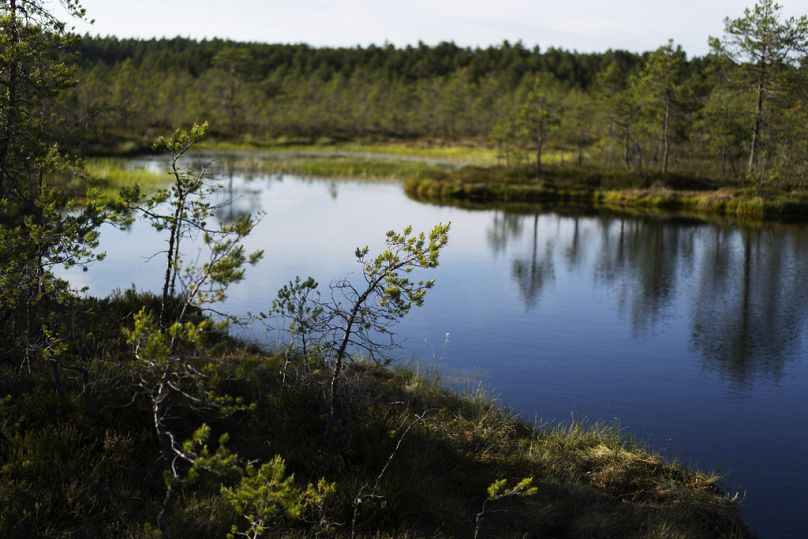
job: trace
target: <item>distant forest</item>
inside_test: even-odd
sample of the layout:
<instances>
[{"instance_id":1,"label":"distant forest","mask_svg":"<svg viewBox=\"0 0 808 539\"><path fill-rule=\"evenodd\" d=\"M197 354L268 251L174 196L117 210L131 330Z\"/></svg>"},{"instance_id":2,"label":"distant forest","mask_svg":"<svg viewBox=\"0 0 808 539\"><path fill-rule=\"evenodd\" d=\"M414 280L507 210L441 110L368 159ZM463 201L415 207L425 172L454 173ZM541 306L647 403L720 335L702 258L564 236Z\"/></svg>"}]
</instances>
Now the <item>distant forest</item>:
<instances>
[{"instance_id":1,"label":"distant forest","mask_svg":"<svg viewBox=\"0 0 808 539\"><path fill-rule=\"evenodd\" d=\"M206 117L220 134L257 136L349 137L376 136L402 138L427 137L458 138L487 136L492 127L529 88L536 73L549 73L566 88L587 91L597 84L599 75L612 65L625 76L635 71L643 59L640 55L618 50L600 54L585 54L556 49L529 49L519 43L481 49L462 48L452 43L418 47L316 48L306 45L242 43L220 40L197 41L183 38L147 40L84 37L78 54L80 87L76 97L84 108L105 104L108 108L127 103L134 115L122 110L119 117L107 119L113 127L167 129Z\"/></svg>"},{"instance_id":2,"label":"distant forest","mask_svg":"<svg viewBox=\"0 0 808 539\"><path fill-rule=\"evenodd\" d=\"M787 53L761 74L739 54L721 53L718 39L715 53L690 59L673 41L644 54L610 50L603 53L581 53L552 48L544 50L506 42L487 48L465 48L449 43L398 48L391 45L350 48L316 48L305 45L242 43L220 40L197 41L183 38L146 40L86 36L78 43L78 85L69 96L64 114L87 120L88 136L106 140L161 132L204 119L210 121L215 138L258 143L290 141L325 142L336 140L412 140L488 144L499 148L503 163L541 162L542 151L550 150L570 163L730 178L752 174L761 181L801 183L808 177L808 66L801 56ZM761 77L765 77L765 107L756 107ZM757 138L751 159L749 153L753 126Z\"/></svg>"}]
</instances>

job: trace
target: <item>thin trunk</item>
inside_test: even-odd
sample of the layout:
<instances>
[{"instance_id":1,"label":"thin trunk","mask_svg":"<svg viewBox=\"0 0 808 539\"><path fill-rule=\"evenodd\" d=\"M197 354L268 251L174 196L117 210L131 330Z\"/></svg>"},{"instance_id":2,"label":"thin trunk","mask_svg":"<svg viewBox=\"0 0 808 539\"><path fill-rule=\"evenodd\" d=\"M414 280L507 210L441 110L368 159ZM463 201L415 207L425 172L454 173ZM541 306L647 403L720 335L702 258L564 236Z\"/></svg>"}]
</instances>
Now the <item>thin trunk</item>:
<instances>
[{"instance_id":1,"label":"thin trunk","mask_svg":"<svg viewBox=\"0 0 808 539\"><path fill-rule=\"evenodd\" d=\"M629 130L628 126L623 126L623 136L624 164L626 169L630 169L630 159L629 136Z\"/></svg>"},{"instance_id":2,"label":"thin trunk","mask_svg":"<svg viewBox=\"0 0 808 539\"><path fill-rule=\"evenodd\" d=\"M326 442L330 447L332 444L332 433L336 417L338 405L338 392L339 378L342 369L344 357L352 334L352 330L360 309L370 296L374 289L392 272L398 271L404 264L402 263L392 267L387 271L373 281L369 283L368 287L356 300L348 317L343 336L338 349L334 357L334 367L330 387L329 419L326 425L324 436Z\"/></svg>"},{"instance_id":3,"label":"thin trunk","mask_svg":"<svg viewBox=\"0 0 808 539\"><path fill-rule=\"evenodd\" d=\"M670 144L669 141L669 121L671 104L670 99L666 97L664 101L663 137L663 147L662 170L662 174L666 175L668 171L669 149Z\"/></svg>"},{"instance_id":4,"label":"thin trunk","mask_svg":"<svg viewBox=\"0 0 808 539\"><path fill-rule=\"evenodd\" d=\"M544 139L543 134L543 127L539 126L536 130L536 169L537 175L540 175L542 171L542 152Z\"/></svg>"},{"instance_id":5,"label":"thin trunk","mask_svg":"<svg viewBox=\"0 0 808 539\"><path fill-rule=\"evenodd\" d=\"M169 245L167 251L167 257L161 301L159 321L160 326L164 328L164 316L169 295L172 271L174 264L173 258L175 249L175 238L177 230L176 211L175 213L175 221L172 225L169 240Z\"/></svg>"},{"instance_id":6,"label":"thin trunk","mask_svg":"<svg viewBox=\"0 0 808 539\"><path fill-rule=\"evenodd\" d=\"M750 147L750 151L747 169L749 175L753 174L757 161L757 157L764 104L766 65L765 56L761 61L759 72L757 91L757 98L752 137Z\"/></svg>"},{"instance_id":7,"label":"thin trunk","mask_svg":"<svg viewBox=\"0 0 808 539\"><path fill-rule=\"evenodd\" d=\"M174 297L176 289L177 269L179 258L179 254L181 235L180 237L179 230L177 236L175 239L174 251L172 259L172 274L170 287L169 292L169 297Z\"/></svg>"},{"instance_id":8,"label":"thin trunk","mask_svg":"<svg viewBox=\"0 0 808 539\"><path fill-rule=\"evenodd\" d=\"M57 394L60 398L65 398L65 391L62 379L61 372L61 366L58 360L54 359L51 359L51 365L53 373L54 379L55 390Z\"/></svg>"},{"instance_id":9,"label":"thin trunk","mask_svg":"<svg viewBox=\"0 0 808 539\"><path fill-rule=\"evenodd\" d=\"M173 296L174 292L174 284L176 277L176 265L178 253L180 228L185 195L182 189L182 184L179 172L176 167L176 159L172 164L172 168L176 181L177 197L177 201L170 230L169 243L167 251L167 256L161 302L159 321L160 326L164 328L164 318L166 306L169 297Z\"/></svg>"},{"instance_id":10,"label":"thin trunk","mask_svg":"<svg viewBox=\"0 0 808 539\"><path fill-rule=\"evenodd\" d=\"M157 517L158 525L163 537L167 539L172 539L173 535L171 527L171 517L176 495L178 480L173 468L175 456L170 437L165 428L163 422L166 412L165 401L168 396L167 382L170 376L170 371L166 370L153 398L153 422L167 470L171 476L167 483L162 505Z\"/></svg>"},{"instance_id":11,"label":"thin trunk","mask_svg":"<svg viewBox=\"0 0 808 539\"><path fill-rule=\"evenodd\" d=\"M368 297L375 285L372 285L359 297L354 305L348 318L344 333L337 352L334 359L335 363L330 386L329 418L325 430L325 439L327 444L331 446L333 441L332 436L333 429L336 419L338 403L338 386L344 358L355 321L361 306Z\"/></svg>"},{"instance_id":12,"label":"thin trunk","mask_svg":"<svg viewBox=\"0 0 808 539\"><path fill-rule=\"evenodd\" d=\"M162 505L157 517L158 521L158 526L160 530L162 538L167 539L173 539L173 534L171 526L171 516L176 497L177 481L176 479L172 479L167 486Z\"/></svg>"}]
</instances>

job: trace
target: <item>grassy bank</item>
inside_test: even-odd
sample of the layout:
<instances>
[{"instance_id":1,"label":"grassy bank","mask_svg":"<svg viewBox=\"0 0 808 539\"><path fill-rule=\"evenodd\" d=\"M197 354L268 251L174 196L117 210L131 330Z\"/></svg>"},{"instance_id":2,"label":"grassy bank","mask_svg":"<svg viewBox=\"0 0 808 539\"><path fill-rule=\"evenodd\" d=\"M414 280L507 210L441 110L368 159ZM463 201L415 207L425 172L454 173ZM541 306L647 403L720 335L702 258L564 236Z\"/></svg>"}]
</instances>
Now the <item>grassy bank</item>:
<instances>
[{"instance_id":1,"label":"grassy bank","mask_svg":"<svg viewBox=\"0 0 808 539\"><path fill-rule=\"evenodd\" d=\"M316 139L281 137L263 140L249 139L238 141L213 137L197 145L196 149L212 152L262 152L315 155L324 156L339 154L346 154L356 157L371 155L386 157L392 159L415 159L467 165L489 166L497 164L497 152L479 141L473 140L450 141L438 140L358 140L348 141L325 138ZM152 135L146 135L136 138L105 139L87 145L86 154L92 157L127 157L151 153L154 138L165 133L156 132ZM552 152L548 152L548 160L560 159Z\"/></svg>"},{"instance_id":2,"label":"grassy bank","mask_svg":"<svg viewBox=\"0 0 808 539\"><path fill-rule=\"evenodd\" d=\"M336 537L350 536L353 519L360 537L470 537L489 485L501 478L511 483L530 476L538 490L533 496L502 499L492 504L479 533L485 537L747 537L735 500L715 487L718 476L693 471L659 457L621 435L616 428L571 423L559 427L526 424L481 391L455 393L443 387L438 376L414 369L392 369L360 363L348 369L343 382L344 408L336 431L337 449L327 447L322 440L327 414L323 391L331 371L323 362L279 354L266 354L238 342L213 335L208 340L210 362L205 365L221 391L244 398L253 407L227 416L176 405L170 417L175 431L188 436L203 421L212 427L215 437L229 432L228 446L244 460L262 462L281 454L300 485L322 477L336 484L322 509ZM81 336L80 348L91 356L89 385L65 373L68 394L60 399L54 392L47 370L21 374L17 364L0 363L0 525L5 537L55 536L148 537L164 491L158 446L145 399L137 398L136 381L125 374L132 357L120 333L140 304L151 300L128 294L108 300L85 300L78 310L81 324L94 330ZM240 518L219 492L222 485L232 485L233 478L206 474L184 483L175 508L174 528L178 537L223 537ZM279 519L270 535L304 535L311 524ZM356 497L364 485L375 493L357 509Z\"/></svg>"},{"instance_id":3,"label":"grassy bank","mask_svg":"<svg viewBox=\"0 0 808 539\"><path fill-rule=\"evenodd\" d=\"M276 140L265 144L247 144L222 141L205 142L198 148L210 151L235 151L242 150L265 151L284 153L295 153L325 156L339 154L359 157L371 155L396 160L415 159L464 165L491 166L497 163L496 150L472 142L462 143L448 143L428 141L397 142L345 142L323 141L312 143L301 141Z\"/></svg>"},{"instance_id":4,"label":"grassy bank","mask_svg":"<svg viewBox=\"0 0 808 539\"><path fill-rule=\"evenodd\" d=\"M162 172L155 171L144 168L138 168L128 167L124 161L118 158L98 158L87 160L84 165L84 170L90 181L90 185L99 190L103 196L114 196L122 187L132 187L137 185L145 191L151 191L163 186L169 181L170 177L167 170Z\"/></svg>"},{"instance_id":5,"label":"grassy bank","mask_svg":"<svg viewBox=\"0 0 808 539\"><path fill-rule=\"evenodd\" d=\"M710 178L676 174L642 173L563 165L561 153L548 152L544 171L537 180L533 166L509 167L498 165L495 152L491 149L473 146L435 146L413 143L336 143L325 145L291 145L271 150L272 158L257 159L243 155L232 160L235 167L258 172L299 174L304 176L389 179L403 180L406 194L417 199L435 202L470 201L478 203L507 202L573 202L615 208L633 208L653 210L681 211L756 219L801 219L808 216L808 191L782 190L755 190L740 180L734 183L720 182ZM235 150L238 146L217 143L210 146L209 151Z\"/></svg>"},{"instance_id":6,"label":"grassy bank","mask_svg":"<svg viewBox=\"0 0 808 539\"><path fill-rule=\"evenodd\" d=\"M72 170L57 174L55 180L61 191L79 202L84 201L90 188L103 198L111 199L118 195L121 188L139 186L142 190L149 192L165 186L171 179L167 171L157 171L129 166L124 158L115 157L97 158L86 159L78 173Z\"/></svg>"},{"instance_id":7,"label":"grassy bank","mask_svg":"<svg viewBox=\"0 0 808 539\"><path fill-rule=\"evenodd\" d=\"M808 217L808 191L762 192L739 185L728 186L717 184L708 179L679 176L641 176L636 174L580 169L548 168L538 180L533 171L526 169L494 167L466 167L458 170L434 172L426 178L408 178L404 184L405 193L414 198L431 202L472 201L478 203L507 202L574 202L614 208L638 208L656 210L683 211L757 219L771 218L798 219Z\"/></svg>"},{"instance_id":8,"label":"grassy bank","mask_svg":"<svg viewBox=\"0 0 808 539\"><path fill-rule=\"evenodd\" d=\"M393 160L377 157L359 157L340 155L323 156L310 154L292 154L280 153L235 154L226 156L218 160L219 164L229 169L268 174L285 173L308 177L365 179L427 179L435 173L448 169L445 165L437 165L417 160Z\"/></svg>"},{"instance_id":9,"label":"grassy bank","mask_svg":"<svg viewBox=\"0 0 808 539\"><path fill-rule=\"evenodd\" d=\"M802 219L808 216L808 191L760 191L747 187L741 182L729 185L706 178L677 175L643 174L548 164L538 180L533 168L469 164L475 161L490 162L494 156L479 148L457 146L434 147L384 143L366 144L348 143L319 146L290 145L281 150L250 150L249 146L215 143L202 150L205 156L216 157L218 163L226 168L266 174L285 173L303 176L360 179L391 179L403 181L405 193L418 200L442 203L472 202L478 205L503 202L542 203L572 202L602 207L676 211L756 219ZM108 195L121 186L137 183L149 190L165 181L166 175L146 170L125 168L123 160L112 158L96 158L87 160L87 169L95 185Z\"/></svg>"}]
</instances>

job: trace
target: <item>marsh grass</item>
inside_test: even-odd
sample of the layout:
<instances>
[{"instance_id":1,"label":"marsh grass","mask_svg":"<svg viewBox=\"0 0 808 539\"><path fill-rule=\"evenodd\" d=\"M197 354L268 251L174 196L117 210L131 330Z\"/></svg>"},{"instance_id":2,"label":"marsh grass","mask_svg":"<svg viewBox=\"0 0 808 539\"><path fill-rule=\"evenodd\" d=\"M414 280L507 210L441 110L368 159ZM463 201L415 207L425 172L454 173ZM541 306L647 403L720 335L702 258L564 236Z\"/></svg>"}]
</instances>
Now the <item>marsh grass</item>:
<instances>
[{"instance_id":1,"label":"marsh grass","mask_svg":"<svg viewBox=\"0 0 808 539\"><path fill-rule=\"evenodd\" d=\"M274 153L297 153L325 157L336 155L346 155L353 158L359 158L370 155L393 159L417 159L463 165L491 166L497 163L496 151L485 146L472 143L464 144L423 141L401 142L337 142L326 139L313 143L304 141L279 139L265 143L238 143L225 141L211 142L200 145L200 149L211 151L260 151Z\"/></svg>"},{"instance_id":2,"label":"marsh grass","mask_svg":"<svg viewBox=\"0 0 808 539\"><path fill-rule=\"evenodd\" d=\"M81 174L64 175L57 179L59 187L79 201L86 197L88 190L92 189L100 196L107 199L115 198L122 187L132 187L137 185L146 192L154 191L166 185L170 179L166 172L158 172L144 168L132 168L125 159L114 157L103 157L85 160Z\"/></svg>"},{"instance_id":3,"label":"marsh grass","mask_svg":"<svg viewBox=\"0 0 808 539\"><path fill-rule=\"evenodd\" d=\"M238 170L264 174L285 173L308 177L359 179L381 179L400 180L426 177L437 170L444 170L441 166L418 161L402 161L373 158L341 157L291 156L283 155L262 158L236 157L222 162L226 167Z\"/></svg>"},{"instance_id":4,"label":"marsh grass","mask_svg":"<svg viewBox=\"0 0 808 539\"><path fill-rule=\"evenodd\" d=\"M658 210L733 217L747 219L801 219L808 216L808 191L757 191L742 185L725 186L709 179L684 176L639 175L622 171L609 172L588 168L549 165L539 179L531 167L459 165L448 161L435 162L425 157L428 152L445 157L479 150L456 147L416 150L403 144L395 155L396 146L389 144L357 146L342 143L341 148L363 148L375 151L392 148L387 154L309 153L306 146L296 146L300 152L231 151L216 162L228 169L254 174L293 174L305 177L403 181L405 194L417 200L453 204L465 202L480 204L513 203L573 203L606 208ZM149 191L164 185L167 178L165 174L142 168L132 168L122 158L95 158L87 161L85 167L90 186L99 190L104 197L112 197L122 187L136 184ZM73 179L65 181L65 189L81 198L87 185Z\"/></svg>"},{"instance_id":5,"label":"marsh grass","mask_svg":"<svg viewBox=\"0 0 808 539\"><path fill-rule=\"evenodd\" d=\"M529 168L497 167L465 167L460 169L436 171L419 178L412 177L404 181L404 191L414 199L426 201L470 201L479 203L520 202L558 203L575 202L610 208L639 208L721 215L751 219L777 218L786 219L803 219L808 217L808 191L760 191L744 187L743 183L728 186L706 178L679 176L640 175L623 172L607 172L591 169L549 167L538 179Z\"/></svg>"},{"instance_id":6,"label":"marsh grass","mask_svg":"<svg viewBox=\"0 0 808 539\"><path fill-rule=\"evenodd\" d=\"M417 413L426 418L406 435L378 487L379 496L363 505L356 531L362 537L468 537L473 532L476 514L491 482L534 477L537 495L499 502L483 524L480 537L744 537L749 535L739 516L737 498L718 489L716 475L691 470L666 460L623 435L618 428L570 421L558 426L526 424L478 385L461 392L449 391L431 369L387 368L360 361L345 371L341 415L335 429L338 451L328 449L322 435L328 417L325 393L331 369L319 359L294 356L289 368L283 355L266 354L226 336L211 334L208 338L209 371L219 391L243 397L255 407L227 417L176 406L171 417L178 434L188 435L204 421L218 434L226 432L232 437L229 445L244 460L264 461L281 454L301 484L324 477L338 486L325 507L330 520L338 523L337 536L349 536L355 497L363 485L373 484L395 449L405 424ZM125 376L128 355L120 333L140 304L155 301L130 292L107 300L89 300L78 309L81 327L93 328L77 348L91 358L92 384L82 391L77 379L67 397L60 400L51 389L46 371L19 376L16 363L1 363L0 394L9 397L0 408L0 527L7 537L36 536L112 536L145 537L159 507L163 490L161 467L146 402L131 399L133 382ZM178 537L222 537L239 518L222 500L219 489L224 478L208 476L183 487L173 523ZM302 536L307 528L288 523L274 530L269 536Z\"/></svg>"}]
</instances>

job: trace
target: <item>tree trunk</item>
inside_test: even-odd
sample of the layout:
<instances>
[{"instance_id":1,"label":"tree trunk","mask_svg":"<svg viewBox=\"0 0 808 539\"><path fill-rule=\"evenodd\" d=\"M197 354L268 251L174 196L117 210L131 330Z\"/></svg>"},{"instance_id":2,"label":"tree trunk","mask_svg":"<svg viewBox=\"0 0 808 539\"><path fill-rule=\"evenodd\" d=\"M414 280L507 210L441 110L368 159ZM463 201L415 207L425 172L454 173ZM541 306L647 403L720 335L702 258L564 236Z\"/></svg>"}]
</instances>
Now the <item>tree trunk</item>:
<instances>
[{"instance_id":1,"label":"tree trunk","mask_svg":"<svg viewBox=\"0 0 808 539\"><path fill-rule=\"evenodd\" d=\"M671 104L670 99L666 97L664 101L663 137L663 146L662 169L662 174L666 175L668 171L669 149L670 144L669 139L669 121Z\"/></svg>"},{"instance_id":2,"label":"tree trunk","mask_svg":"<svg viewBox=\"0 0 808 539\"><path fill-rule=\"evenodd\" d=\"M747 171L749 175L753 174L756 167L761 125L762 121L762 116L764 104L765 86L766 62L764 57L761 62L759 73L757 92L757 98L753 129Z\"/></svg>"},{"instance_id":3,"label":"tree trunk","mask_svg":"<svg viewBox=\"0 0 808 539\"><path fill-rule=\"evenodd\" d=\"M171 516L176 496L177 480L172 479L167 486L162 505L157 517L158 525L163 539L173 539L173 534L171 526Z\"/></svg>"},{"instance_id":4,"label":"tree trunk","mask_svg":"<svg viewBox=\"0 0 808 539\"><path fill-rule=\"evenodd\" d=\"M357 300L354 305L346 324L344 334L339 347L334 357L334 367L330 387L329 418L327 422L324 434L325 441L328 447L333 446L333 440L332 435L337 413L338 403L338 386L344 358L350 339L352 328L362 304L367 299L375 284L372 284Z\"/></svg>"},{"instance_id":5,"label":"tree trunk","mask_svg":"<svg viewBox=\"0 0 808 539\"><path fill-rule=\"evenodd\" d=\"M536 129L536 168L537 176L541 175L542 169L542 160L543 138L543 129L541 126Z\"/></svg>"},{"instance_id":6,"label":"tree trunk","mask_svg":"<svg viewBox=\"0 0 808 539\"><path fill-rule=\"evenodd\" d=\"M173 257L175 249L176 221L171 228L169 239L169 245L167 251L167 260L162 293L159 320L160 327L165 327L165 310L169 295L169 289L171 281L172 269L174 265Z\"/></svg>"},{"instance_id":7,"label":"tree trunk","mask_svg":"<svg viewBox=\"0 0 808 539\"><path fill-rule=\"evenodd\" d=\"M170 436L163 423L166 412L166 406L165 401L168 396L167 382L170 377L170 370L166 370L163 374L161 382L158 384L156 392L152 397L153 422L167 471L171 478L167 480L163 502L157 518L158 526L164 539L172 539L173 535L171 527L171 517L178 484L178 479L174 471L173 463L175 455Z\"/></svg>"},{"instance_id":8,"label":"tree trunk","mask_svg":"<svg viewBox=\"0 0 808 539\"><path fill-rule=\"evenodd\" d=\"M629 136L629 130L628 126L623 126L623 137L624 163L626 170L630 169L630 159Z\"/></svg>"},{"instance_id":9,"label":"tree trunk","mask_svg":"<svg viewBox=\"0 0 808 539\"><path fill-rule=\"evenodd\" d=\"M177 198L177 203L174 213L174 220L170 228L169 245L167 251L166 269L164 278L159 319L160 326L164 328L165 318L165 310L169 296L174 296L174 286L177 270L177 261L183 212L185 200L180 173L177 169L176 158L172 164L172 170L176 180Z\"/></svg>"}]
</instances>

